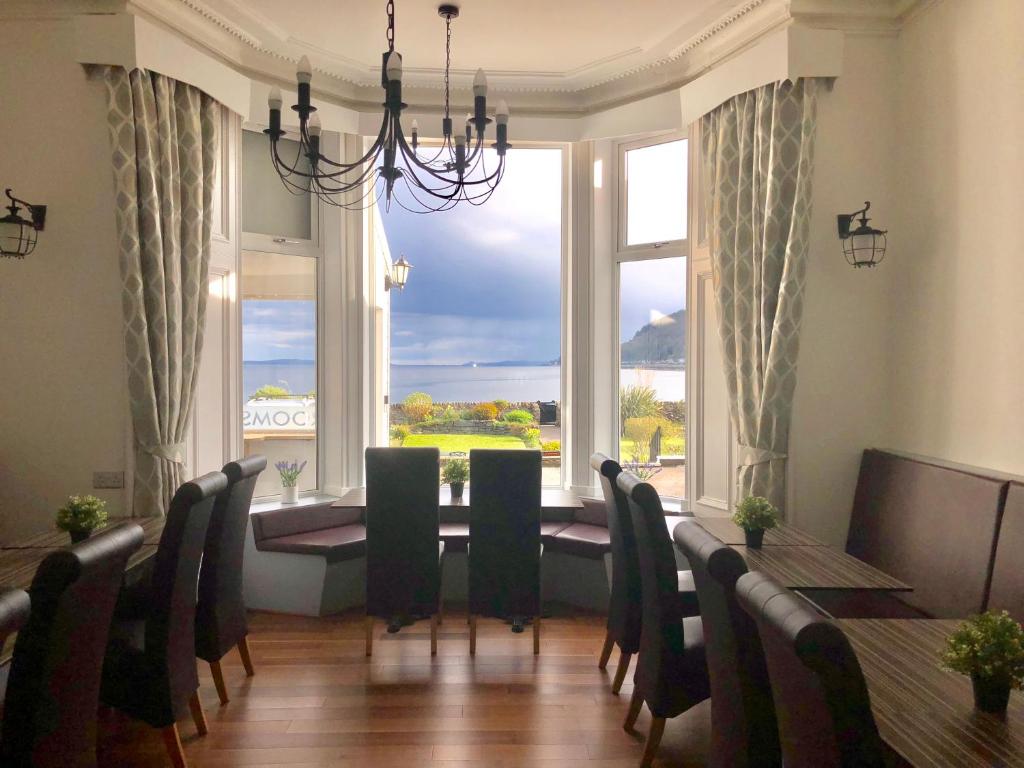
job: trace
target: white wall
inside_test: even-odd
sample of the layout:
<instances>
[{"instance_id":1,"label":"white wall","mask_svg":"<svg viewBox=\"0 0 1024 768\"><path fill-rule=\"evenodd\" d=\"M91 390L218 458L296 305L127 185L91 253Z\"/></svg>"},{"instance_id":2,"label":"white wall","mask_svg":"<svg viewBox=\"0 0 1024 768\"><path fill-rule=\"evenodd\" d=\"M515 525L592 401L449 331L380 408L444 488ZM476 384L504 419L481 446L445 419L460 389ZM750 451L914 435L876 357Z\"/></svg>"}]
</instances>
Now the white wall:
<instances>
[{"instance_id":1,"label":"white wall","mask_svg":"<svg viewBox=\"0 0 1024 768\"><path fill-rule=\"evenodd\" d=\"M887 387L892 406L888 445L913 452L1015 473L1024 473L1024 278L1022 256L1021 208L1024 203L1024 47L1019 39L1024 27L1024 4L1018 0L943 0L911 20L903 30L899 46L898 125L900 141L894 198L901 205L884 277L894 284L890 319L892 366Z\"/></svg>"},{"instance_id":2,"label":"white wall","mask_svg":"<svg viewBox=\"0 0 1024 768\"><path fill-rule=\"evenodd\" d=\"M90 493L93 470L126 470L127 414L119 273L113 209L113 182L106 124L106 92L101 83L88 81L82 67L75 62L72 29L67 22L6 20L0 27L0 48L6 65L0 68L0 147L0 188L11 186L18 197L49 206L47 222L35 252L23 261L0 259L0 363L4 393L0 410L0 541L8 541L51 525L56 510L69 493ZM112 515L124 511L122 491L94 491L108 501Z\"/></svg>"},{"instance_id":3,"label":"white wall","mask_svg":"<svg viewBox=\"0 0 1024 768\"><path fill-rule=\"evenodd\" d=\"M846 264L836 232L836 213L857 210L869 198L882 226L895 219L892 189L894 156L896 151L893 70L896 64L896 38L848 36L842 73L831 91L822 89L819 97L810 250L800 355L790 445L788 516L792 522L833 543L842 544L845 538L862 449L882 442L887 419L888 301L893 279L889 269L856 270Z\"/></svg>"}]
</instances>

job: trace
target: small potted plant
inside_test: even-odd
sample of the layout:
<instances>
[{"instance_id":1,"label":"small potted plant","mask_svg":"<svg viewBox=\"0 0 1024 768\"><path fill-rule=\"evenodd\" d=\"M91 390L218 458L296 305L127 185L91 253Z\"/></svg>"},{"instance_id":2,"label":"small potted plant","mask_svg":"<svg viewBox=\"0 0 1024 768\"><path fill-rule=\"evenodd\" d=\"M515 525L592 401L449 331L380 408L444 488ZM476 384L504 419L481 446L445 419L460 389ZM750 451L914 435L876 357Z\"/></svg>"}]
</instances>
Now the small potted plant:
<instances>
[{"instance_id":1,"label":"small potted plant","mask_svg":"<svg viewBox=\"0 0 1024 768\"><path fill-rule=\"evenodd\" d=\"M469 464L467 460L462 458L454 458L447 461L442 471L442 481L450 485L451 491L451 498L461 500L465 483L468 479L469 475Z\"/></svg>"},{"instance_id":2,"label":"small potted plant","mask_svg":"<svg viewBox=\"0 0 1024 768\"><path fill-rule=\"evenodd\" d=\"M759 549L762 545L765 531L778 527L778 511L766 498L757 496L748 496L738 504L732 519L735 524L744 530L746 545L751 548Z\"/></svg>"},{"instance_id":3,"label":"small potted plant","mask_svg":"<svg viewBox=\"0 0 1024 768\"><path fill-rule=\"evenodd\" d=\"M300 464L296 459L292 461L280 461L275 463L275 467L279 473L282 485L282 503L289 504L297 503L298 499L298 489L297 485L298 479L308 462L304 461Z\"/></svg>"},{"instance_id":4,"label":"small potted plant","mask_svg":"<svg viewBox=\"0 0 1024 768\"><path fill-rule=\"evenodd\" d=\"M1024 628L1005 611L990 611L973 617L961 623L947 639L947 644L941 656L942 668L969 676L972 681L975 706L982 711L992 713L1006 712L1011 689L1020 688L1024 677Z\"/></svg>"},{"instance_id":5,"label":"small potted plant","mask_svg":"<svg viewBox=\"0 0 1024 768\"><path fill-rule=\"evenodd\" d=\"M69 532L72 543L78 543L88 539L92 532L106 523L107 519L106 502L94 496L71 496L65 505L59 509L56 520L57 528Z\"/></svg>"}]
</instances>

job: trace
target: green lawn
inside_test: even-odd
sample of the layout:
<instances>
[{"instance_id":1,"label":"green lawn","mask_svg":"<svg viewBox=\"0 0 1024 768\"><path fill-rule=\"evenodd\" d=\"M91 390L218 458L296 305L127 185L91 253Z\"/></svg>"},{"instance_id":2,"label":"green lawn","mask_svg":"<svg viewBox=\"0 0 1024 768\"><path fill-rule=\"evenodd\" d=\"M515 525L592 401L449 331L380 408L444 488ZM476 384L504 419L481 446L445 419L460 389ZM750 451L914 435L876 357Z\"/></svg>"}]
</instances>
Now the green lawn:
<instances>
[{"instance_id":1,"label":"green lawn","mask_svg":"<svg viewBox=\"0 0 1024 768\"><path fill-rule=\"evenodd\" d=\"M685 438L681 436L662 440L661 449L661 455L685 455ZM623 460L630 460L634 454L635 448L635 444L633 440L624 437L620 439L620 455Z\"/></svg>"},{"instance_id":2,"label":"green lawn","mask_svg":"<svg viewBox=\"0 0 1024 768\"><path fill-rule=\"evenodd\" d=\"M402 447L436 447L444 454L459 451L468 453L473 448L509 449L520 449L525 448L523 440L517 437L506 435L431 434L410 434L402 443Z\"/></svg>"}]
</instances>

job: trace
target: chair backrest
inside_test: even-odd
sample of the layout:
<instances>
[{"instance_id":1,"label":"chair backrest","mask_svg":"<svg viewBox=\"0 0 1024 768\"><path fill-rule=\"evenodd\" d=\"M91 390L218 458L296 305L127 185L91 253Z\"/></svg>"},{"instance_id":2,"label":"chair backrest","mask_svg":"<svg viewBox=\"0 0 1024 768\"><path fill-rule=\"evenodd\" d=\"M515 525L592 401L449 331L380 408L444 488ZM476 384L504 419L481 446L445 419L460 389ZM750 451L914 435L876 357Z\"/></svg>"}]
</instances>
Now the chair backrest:
<instances>
[{"instance_id":1,"label":"chair backrest","mask_svg":"<svg viewBox=\"0 0 1024 768\"><path fill-rule=\"evenodd\" d=\"M698 597L703 625L706 657L710 677L712 718L712 746L709 752L711 766L749 768L781 765L778 731L767 668L756 624L739 606L736 599L736 581L748 571L743 557L694 522L677 525L672 536L690 565Z\"/></svg>"},{"instance_id":2,"label":"chair backrest","mask_svg":"<svg viewBox=\"0 0 1024 768\"><path fill-rule=\"evenodd\" d=\"M435 448L367 448L365 453L366 469L366 610L368 615L380 617L432 615L438 611L440 591L439 524L440 452Z\"/></svg>"},{"instance_id":3,"label":"chair backrest","mask_svg":"<svg viewBox=\"0 0 1024 768\"><path fill-rule=\"evenodd\" d=\"M680 671L687 668L684 661L685 643L684 629L678 605L678 573L673 549L660 499L654 487L627 471L622 471L617 480L618 487L627 497L636 541L642 596L642 623L639 653L634 681L652 713L659 717L673 717L683 709L676 705L685 687L679 677Z\"/></svg>"},{"instance_id":4,"label":"chair backrest","mask_svg":"<svg viewBox=\"0 0 1024 768\"><path fill-rule=\"evenodd\" d=\"M30 589L32 608L30 619L17 638L5 699L2 743L3 765L15 766L95 766L96 760L97 713L103 661L114 609L129 557L142 546L144 535L140 525L126 523L102 532L73 547L51 553L40 564Z\"/></svg>"},{"instance_id":5,"label":"chair backrest","mask_svg":"<svg viewBox=\"0 0 1024 768\"><path fill-rule=\"evenodd\" d=\"M470 508L469 597L471 613L488 616L537 616L540 612L540 570L541 452L529 450L475 450L470 451Z\"/></svg>"},{"instance_id":6,"label":"chair backrest","mask_svg":"<svg viewBox=\"0 0 1024 768\"><path fill-rule=\"evenodd\" d=\"M196 614L196 655L209 662L217 662L248 633L246 614L242 593L242 576L245 539L254 489L260 473L267 467L265 456L255 455L227 463L222 470L227 479L227 488L216 496L207 531L201 566Z\"/></svg>"},{"instance_id":7,"label":"chair backrest","mask_svg":"<svg viewBox=\"0 0 1024 768\"><path fill-rule=\"evenodd\" d=\"M617 480L622 471L620 464L601 453L594 453L591 458L591 465L598 473L607 511L607 524L611 544L612 566L612 579L607 622L608 632L623 653L637 653L640 643L642 612L642 600L641 583L632 519L627 498L617 484Z\"/></svg>"},{"instance_id":8,"label":"chair backrest","mask_svg":"<svg viewBox=\"0 0 1024 768\"><path fill-rule=\"evenodd\" d=\"M19 631L27 621L30 613L30 600L27 593L19 589L8 588L0 591L0 649L1 651L8 636Z\"/></svg>"},{"instance_id":9,"label":"chair backrest","mask_svg":"<svg viewBox=\"0 0 1024 768\"><path fill-rule=\"evenodd\" d=\"M986 607L989 609L1006 610L1018 621L1024 621L1024 570L1020 566L1020 554L1024 546L1024 484L1011 483L1006 498L994 560L991 585Z\"/></svg>"},{"instance_id":10,"label":"chair backrest","mask_svg":"<svg viewBox=\"0 0 1024 768\"><path fill-rule=\"evenodd\" d=\"M885 764L884 749L873 717L866 683L855 653L839 627L810 609L804 601L760 572L754 571L743 575L737 582L737 602L757 623L769 672L779 729L783 759L787 768L882 768Z\"/></svg>"},{"instance_id":11,"label":"chair backrest","mask_svg":"<svg viewBox=\"0 0 1024 768\"><path fill-rule=\"evenodd\" d=\"M195 620L199 572L210 517L217 496L227 488L227 477L217 470L182 484L175 493L167 512L165 524L154 561L145 630L145 651L152 669L159 670L169 695L166 704L176 711L194 693L198 686L195 656Z\"/></svg>"},{"instance_id":12,"label":"chair backrest","mask_svg":"<svg viewBox=\"0 0 1024 768\"><path fill-rule=\"evenodd\" d=\"M877 450L867 450L863 453L846 548L850 554L915 587L899 599L937 618L961 618L983 610L1000 515L1008 481L974 473L971 468L945 465Z\"/></svg>"}]
</instances>

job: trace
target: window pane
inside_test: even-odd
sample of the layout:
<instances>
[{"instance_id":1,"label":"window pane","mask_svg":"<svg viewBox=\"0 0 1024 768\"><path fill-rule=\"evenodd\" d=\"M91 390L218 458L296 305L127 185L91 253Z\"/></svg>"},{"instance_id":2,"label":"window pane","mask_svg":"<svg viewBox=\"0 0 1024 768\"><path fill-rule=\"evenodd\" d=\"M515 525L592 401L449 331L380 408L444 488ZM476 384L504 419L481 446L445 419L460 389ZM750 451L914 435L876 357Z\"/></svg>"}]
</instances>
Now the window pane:
<instances>
[{"instance_id":1,"label":"window pane","mask_svg":"<svg viewBox=\"0 0 1024 768\"><path fill-rule=\"evenodd\" d=\"M461 205L450 211L418 217L394 205L380 213L393 261L403 254L414 266L404 292L391 292L390 411L392 445L436 446L446 458L478 448L544 448L543 480L546 485L561 484L561 281L562 155L559 149L510 149L504 178L489 201L480 207ZM493 151L487 150L487 167L496 165Z\"/></svg>"},{"instance_id":2,"label":"window pane","mask_svg":"<svg viewBox=\"0 0 1024 768\"><path fill-rule=\"evenodd\" d=\"M626 198L626 245L636 245L685 239L687 235L687 140L679 140L630 150L625 152Z\"/></svg>"},{"instance_id":3,"label":"window pane","mask_svg":"<svg viewBox=\"0 0 1024 768\"><path fill-rule=\"evenodd\" d=\"M271 163L268 136L250 131L243 131L242 160L242 228L245 232L273 235L307 240L311 239L311 203L309 194L293 194L284 184ZM288 166L292 166L299 155L300 143L287 139L280 139L278 153ZM309 162L303 155L300 159L298 170L309 173ZM295 183L302 185L304 180L296 177Z\"/></svg>"},{"instance_id":4,"label":"window pane","mask_svg":"<svg viewBox=\"0 0 1024 768\"><path fill-rule=\"evenodd\" d=\"M308 257L243 250L241 264L242 349L243 357L243 430L245 455L262 454L268 458L268 470L261 475L255 490L255 496L280 495L282 487L280 475L273 467L278 462L306 464L296 483L300 491L317 489L316 375L317 321L316 292L316 259Z\"/></svg>"},{"instance_id":5,"label":"window pane","mask_svg":"<svg viewBox=\"0 0 1024 768\"><path fill-rule=\"evenodd\" d=\"M620 460L627 468L651 482L663 497L685 498L686 425L685 414L686 304L686 259L678 257L621 263L620 269Z\"/></svg>"}]
</instances>

